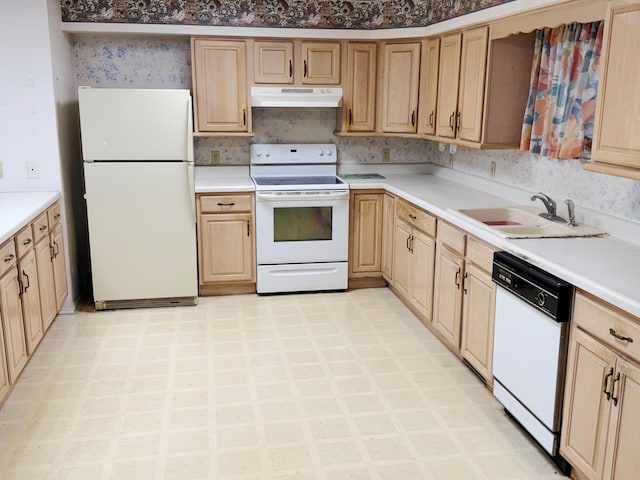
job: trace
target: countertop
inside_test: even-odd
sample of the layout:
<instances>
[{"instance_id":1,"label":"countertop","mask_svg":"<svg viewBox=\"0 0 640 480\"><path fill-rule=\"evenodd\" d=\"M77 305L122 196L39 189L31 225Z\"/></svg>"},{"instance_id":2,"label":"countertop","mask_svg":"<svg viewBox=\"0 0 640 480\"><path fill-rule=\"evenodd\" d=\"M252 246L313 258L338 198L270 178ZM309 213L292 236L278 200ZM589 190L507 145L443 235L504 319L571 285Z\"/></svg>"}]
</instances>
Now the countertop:
<instances>
[{"instance_id":1,"label":"countertop","mask_svg":"<svg viewBox=\"0 0 640 480\"><path fill-rule=\"evenodd\" d=\"M640 246L619 239L612 236L599 238L524 239L507 239L499 236L489 230L467 221L453 213L449 209L498 207L513 204L513 201L435 175L423 174L385 174L385 179L348 180L351 189L384 189L409 201L454 224L500 249L508 251L598 297L640 318L640 290L637 286L637 276L640 271ZM196 167L196 192L251 191L255 189L248 174L248 167ZM226 169L219 172L201 171L219 169Z\"/></svg>"},{"instance_id":2,"label":"countertop","mask_svg":"<svg viewBox=\"0 0 640 480\"><path fill-rule=\"evenodd\" d=\"M0 245L14 235L24 226L45 210L60 197L59 192L9 192L0 194Z\"/></svg>"}]
</instances>

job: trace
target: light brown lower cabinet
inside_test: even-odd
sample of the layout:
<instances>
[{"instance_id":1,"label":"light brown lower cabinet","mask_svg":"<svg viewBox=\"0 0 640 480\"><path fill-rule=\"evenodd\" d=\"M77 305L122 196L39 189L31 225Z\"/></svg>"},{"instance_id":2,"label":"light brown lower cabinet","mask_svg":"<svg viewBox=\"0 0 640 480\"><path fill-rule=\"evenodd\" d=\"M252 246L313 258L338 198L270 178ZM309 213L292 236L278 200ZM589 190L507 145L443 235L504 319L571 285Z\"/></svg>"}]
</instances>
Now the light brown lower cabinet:
<instances>
[{"instance_id":1,"label":"light brown lower cabinet","mask_svg":"<svg viewBox=\"0 0 640 480\"><path fill-rule=\"evenodd\" d=\"M44 333L41 311L41 307L39 285L36 263L36 255L32 247L18 262L18 267L21 291L23 316L24 320L25 337L28 355L33 353L43 337Z\"/></svg>"},{"instance_id":2,"label":"light brown lower cabinet","mask_svg":"<svg viewBox=\"0 0 640 480\"><path fill-rule=\"evenodd\" d=\"M358 277L369 276L382 277L382 242L383 220L383 194L378 192L366 192L352 192L351 196L350 221L351 225L350 232L350 277Z\"/></svg>"},{"instance_id":3,"label":"light brown lower cabinet","mask_svg":"<svg viewBox=\"0 0 640 480\"><path fill-rule=\"evenodd\" d=\"M12 385L15 382L25 366L28 360L28 355L26 343L21 298L21 291L18 270L15 261L10 269L0 277L0 310L2 314L2 324L5 340L6 356L9 380Z\"/></svg>"},{"instance_id":4,"label":"light brown lower cabinet","mask_svg":"<svg viewBox=\"0 0 640 480\"><path fill-rule=\"evenodd\" d=\"M212 295L255 291L255 257L253 207L253 194L210 195L199 195L197 204L198 212L199 281L201 295Z\"/></svg>"},{"instance_id":5,"label":"light brown lower cabinet","mask_svg":"<svg viewBox=\"0 0 640 480\"><path fill-rule=\"evenodd\" d=\"M640 319L634 318L579 291L576 295L567 370L561 444L561 454L573 465L578 479L601 480L637 480L640 467L640 344Z\"/></svg>"},{"instance_id":6,"label":"light brown lower cabinet","mask_svg":"<svg viewBox=\"0 0 640 480\"><path fill-rule=\"evenodd\" d=\"M434 236L436 228L436 219L429 214L399 199L396 199L396 210L393 258L393 288L406 302L411 309L427 324L431 322L433 291L435 244Z\"/></svg>"},{"instance_id":7,"label":"light brown lower cabinet","mask_svg":"<svg viewBox=\"0 0 640 480\"><path fill-rule=\"evenodd\" d=\"M54 285L56 297L56 308L58 312L62 307L68 294L68 289L66 273L65 246L62 228L62 224L55 226L50 234L50 239L52 251L52 265L54 276Z\"/></svg>"},{"instance_id":8,"label":"light brown lower cabinet","mask_svg":"<svg viewBox=\"0 0 640 480\"><path fill-rule=\"evenodd\" d=\"M389 284L393 284L393 265L394 243L395 217L395 197L385 192L383 200L383 219L382 242L382 271L383 277Z\"/></svg>"},{"instance_id":9,"label":"light brown lower cabinet","mask_svg":"<svg viewBox=\"0 0 640 480\"><path fill-rule=\"evenodd\" d=\"M48 234L36 243L35 250L39 287L43 329L46 331L54 320L58 312L56 291L55 290L53 266L53 249L50 244L50 239Z\"/></svg>"},{"instance_id":10,"label":"light brown lower cabinet","mask_svg":"<svg viewBox=\"0 0 640 480\"><path fill-rule=\"evenodd\" d=\"M7 397L10 391L10 385L7 362L6 358L5 345L2 324L2 314L0 311L0 407L4 401Z\"/></svg>"}]
</instances>

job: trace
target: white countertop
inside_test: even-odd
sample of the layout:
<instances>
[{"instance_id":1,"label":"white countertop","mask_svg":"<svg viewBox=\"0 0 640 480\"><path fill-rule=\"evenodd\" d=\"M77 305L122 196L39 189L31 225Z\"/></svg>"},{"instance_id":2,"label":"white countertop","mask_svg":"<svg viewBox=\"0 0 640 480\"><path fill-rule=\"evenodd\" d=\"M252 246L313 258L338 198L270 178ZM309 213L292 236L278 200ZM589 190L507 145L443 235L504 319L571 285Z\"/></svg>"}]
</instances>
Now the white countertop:
<instances>
[{"instance_id":1,"label":"white countertop","mask_svg":"<svg viewBox=\"0 0 640 480\"><path fill-rule=\"evenodd\" d=\"M217 166L213 167L203 166L195 167L195 189L196 193L242 192L243 191L255 191L255 186L249 175L249 166Z\"/></svg>"},{"instance_id":2,"label":"white countertop","mask_svg":"<svg viewBox=\"0 0 640 480\"><path fill-rule=\"evenodd\" d=\"M59 192L9 192L5 193L0 193L0 245L10 238L24 226L32 220L60 197Z\"/></svg>"},{"instance_id":3,"label":"white countertop","mask_svg":"<svg viewBox=\"0 0 640 480\"><path fill-rule=\"evenodd\" d=\"M401 175L384 173L386 179L358 180L348 180L351 189L383 189L402 197L497 247L517 255L553 274L640 318L640 290L636 285L640 264L640 246L613 237L595 238L523 239L509 239L503 238L489 230L467 221L447 209L498 207L513 204L513 201L434 175L413 173ZM251 191L255 188L248 175L248 167L196 167L196 192ZM211 172L220 168L235 170Z\"/></svg>"}]
</instances>

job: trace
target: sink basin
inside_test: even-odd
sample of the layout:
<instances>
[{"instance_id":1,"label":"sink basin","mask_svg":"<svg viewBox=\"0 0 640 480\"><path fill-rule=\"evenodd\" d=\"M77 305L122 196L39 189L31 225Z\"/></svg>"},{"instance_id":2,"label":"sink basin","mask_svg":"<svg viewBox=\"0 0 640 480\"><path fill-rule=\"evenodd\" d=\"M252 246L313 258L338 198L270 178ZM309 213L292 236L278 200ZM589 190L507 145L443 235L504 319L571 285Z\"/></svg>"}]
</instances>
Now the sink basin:
<instances>
[{"instance_id":1,"label":"sink basin","mask_svg":"<svg viewBox=\"0 0 640 480\"><path fill-rule=\"evenodd\" d=\"M476 209L469 209L449 210L466 220L488 229L505 238L557 238L603 236L608 235L604 232L585 226L570 227L566 224L551 221L539 216L540 210L533 206L507 206L498 208Z\"/></svg>"}]
</instances>

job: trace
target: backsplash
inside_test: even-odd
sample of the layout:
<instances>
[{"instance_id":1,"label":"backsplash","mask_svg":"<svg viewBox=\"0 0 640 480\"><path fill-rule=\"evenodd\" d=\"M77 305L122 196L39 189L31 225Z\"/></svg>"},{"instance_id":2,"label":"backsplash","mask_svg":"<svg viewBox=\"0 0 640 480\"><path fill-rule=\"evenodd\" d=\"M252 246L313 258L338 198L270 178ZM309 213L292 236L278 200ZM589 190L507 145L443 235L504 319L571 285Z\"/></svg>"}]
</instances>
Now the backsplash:
<instances>
[{"instance_id":1,"label":"backsplash","mask_svg":"<svg viewBox=\"0 0 640 480\"><path fill-rule=\"evenodd\" d=\"M566 213L565 198L571 198L577 204L600 212L640 223L640 181L589 172L583 169L581 160L557 160L541 157L531 153L509 150L501 150L483 151L459 147L453 157L453 169L484 178L490 179L491 161L496 162L495 181L508 185L546 193L556 200L559 212ZM431 163L449 167L450 156L447 148L445 152L438 152L437 143L429 142L427 156Z\"/></svg>"},{"instance_id":2,"label":"backsplash","mask_svg":"<svg viewBox=\"0 0 640 480\"><path fill-rule=\"evenodd\" d=\"M248 1L244 0L159 0L143 1L121 0L60 0L63 21L76 22L125 23L233 26L293 28L373 29L424 26L511 1L507 0L316 0L311 1L277 0Z\"/></svg>"},{"instance_id":3,"label":"backsplash","mask_svg":"<svg viewBox=\"0 0 640 480\"><path fill-rule=\"evenodd\" d=\"M201 137L195 139L195 161L202 166L210 161L211 150L220 150L222 164L235 165L247 165L249 157L249 147L252 143L297 142L336 143L339 161L344 164L381 163L381 148L390 147L391 163L422 163L430 161L445 166L449 165L449 152L439 152L436 143L421 140L390 138L334 137L335 113L334 109L270 109L256 108L253 112L255 137L246 138ZM572 198L578 205L640 223L640 182L584 171L579 160L553 160L518 151L482 151L471 149L459 148L453 159L453 169L490 179L490 161L496 161L495 181L536 191L545 191L560 203L566 198ZM171 37L145 37L102 34L74 36L73 47L74 67L77 85L86 85L98 87L191 88L190 48L188 39Z\"/></svg>"}]
</instances>

